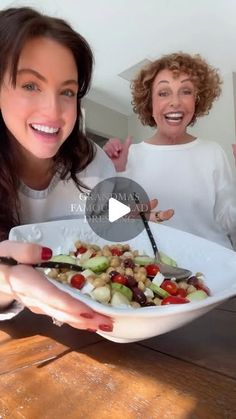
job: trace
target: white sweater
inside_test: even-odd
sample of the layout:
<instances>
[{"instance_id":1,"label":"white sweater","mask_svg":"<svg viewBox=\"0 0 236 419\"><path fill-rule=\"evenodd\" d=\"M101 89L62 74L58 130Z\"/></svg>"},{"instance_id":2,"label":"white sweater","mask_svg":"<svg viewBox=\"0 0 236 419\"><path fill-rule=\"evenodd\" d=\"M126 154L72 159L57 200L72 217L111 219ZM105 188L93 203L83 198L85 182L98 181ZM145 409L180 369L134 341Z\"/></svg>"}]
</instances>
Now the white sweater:
<instances>
[{"instance_id":1,"label":"white sweater","mask_svg":"<svg viewBox=\"0 0 236 419\"><path fill-rule=\"evenodd\" d=\"M143 142L138 144L134 144L130 147L127 165L127 170L119 174L128 177L141 185L151 199L158 198L160 209L174 208L176 214L165 224L203 237L227 247L232 247L227 234L236 234L236 185L226 156L220 145L214 142L198 139L189 143L178 145L154 145Z\"/></svg>"}]
</instances>

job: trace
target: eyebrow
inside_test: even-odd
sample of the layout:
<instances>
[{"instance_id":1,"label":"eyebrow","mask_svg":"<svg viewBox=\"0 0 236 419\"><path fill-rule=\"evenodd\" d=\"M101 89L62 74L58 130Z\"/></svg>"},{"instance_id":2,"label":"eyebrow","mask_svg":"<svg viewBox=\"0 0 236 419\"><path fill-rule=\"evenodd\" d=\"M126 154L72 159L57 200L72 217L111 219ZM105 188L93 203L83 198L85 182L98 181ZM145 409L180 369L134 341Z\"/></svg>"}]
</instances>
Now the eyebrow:
<instances>
[{"instance_id":1,"label":"eyebrow","mask_svg":"<svg viewBox=\"0 0 236 419\"><path fill-rule=\"evenodd\" d=\"M165 80L160 80L157 85L161 84L162 83L168 83L169 85L169 81ZM189 78L185 78L187 79L181 80L181 83L188 82L186 81L191 81L191 79Z\"/></svg>"},{"instance_id":2,"label":"eyebrow","mask_svg":"<svg viewBox=\"0 0 236 419\"><path fill-rule=\"evenodd\" d=\"M36 77L42 81L47 82L47 79L38 72L35 70L29 68L25 68L17 71L17 73L18 75L26 73L28 73L32 74ZM65 85L72 84L76 84L74 85L78 86L78 82L74 79L68 79L62 83L63 87Z\"/></svg>"}]
</instances>

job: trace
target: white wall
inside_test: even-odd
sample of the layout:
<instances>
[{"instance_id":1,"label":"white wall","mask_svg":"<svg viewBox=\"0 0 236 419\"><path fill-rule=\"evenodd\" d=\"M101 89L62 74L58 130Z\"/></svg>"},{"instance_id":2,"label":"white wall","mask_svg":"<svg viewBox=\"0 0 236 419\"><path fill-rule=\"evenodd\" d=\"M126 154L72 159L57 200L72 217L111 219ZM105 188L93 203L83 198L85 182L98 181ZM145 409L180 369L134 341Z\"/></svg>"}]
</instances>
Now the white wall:
<instances>
[{"instance_id":1,"label":"white wall","mask_svg":"<svg viewBox=\"0 0 236 419\"><path fill-rule=\"evenodd\" d=\"M222 93L219 99L214 104L209 114L199 119L193 127L189 129L189 132L194 135L211 140L219 142L226 152L232 167L235 172L235 161L233 155L231 143L232 144L236 142L236 84L236 73L225 74L223 78ZM154 133L153 129L149 127L144 127L140 122L135 114L134 114L129 117L128 124L128 128L129 134L133 136L133 142L138 142L148 138Z\"/></svg>"},{"instance_id":2,"label":"white wall","mask_svg":"<svg viewBox=\"0 0 236 419\"><path fill-rule=\"evenodd\" d=\"M125 115L104 106L94 102L89 99L85 99L83 102L83 106L85 109L85 114L86 128L92 132L96 134L101 135L107 137L112 137L116 136L123 139L128 135L128 117Z\"/></svg>"},{"instance_id":3,"label":"white wall","mask_svg":"<svg viewBox=\"0 0 236 419\"><path fill-rule=\"evenodd\" d=\"M129 136L130 134L133 138L133 142L139 142L144 140L152 136L155 131L155 129L148 127L143 126L139 120L136 114L133 114L129 116L128 121L128 126Z\"/></svg>"},{"instance_id":4,"label":"white wall","mask_svg":"<svg viewBox=\"0 0 236 419\"><path fill-rule=\"evenodd\" d=\"M236 142L235 125L235 112L234 95L233 74L232 73L224 75L223 80L222 93L219 99L214 104L209 114L199 119L195 125L191 128L190 132L195 135L215 141L219 142L226 152L232 166L235 171L235 162L232 149L232 144Z\"/></svg>"}]
</instances>

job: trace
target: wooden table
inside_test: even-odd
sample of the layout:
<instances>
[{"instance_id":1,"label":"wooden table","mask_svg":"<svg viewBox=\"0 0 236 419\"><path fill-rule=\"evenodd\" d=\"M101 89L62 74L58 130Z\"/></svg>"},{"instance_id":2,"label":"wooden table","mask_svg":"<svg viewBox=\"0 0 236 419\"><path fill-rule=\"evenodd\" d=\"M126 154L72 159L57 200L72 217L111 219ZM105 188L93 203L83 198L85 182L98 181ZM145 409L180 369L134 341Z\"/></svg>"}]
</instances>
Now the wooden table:
<instances>
[{"instance_id":1,"label":"wooden table","mask_svg":"<svg viewBox=\"0 0 236 419\"><path fill-rule=\"evenodd\" d=\"M78 331L65 325L60 328L52 324L51 319L33 314L26 310L12 320L1 323L0 342L0 418L53 419L101 419L105 418L118 419L166 419L212 419L236 419L236 297L206 315L188 325L170 333L148 340L131 344L116 344L105 340L93 333Z\"/></svg>"}]
</instances>

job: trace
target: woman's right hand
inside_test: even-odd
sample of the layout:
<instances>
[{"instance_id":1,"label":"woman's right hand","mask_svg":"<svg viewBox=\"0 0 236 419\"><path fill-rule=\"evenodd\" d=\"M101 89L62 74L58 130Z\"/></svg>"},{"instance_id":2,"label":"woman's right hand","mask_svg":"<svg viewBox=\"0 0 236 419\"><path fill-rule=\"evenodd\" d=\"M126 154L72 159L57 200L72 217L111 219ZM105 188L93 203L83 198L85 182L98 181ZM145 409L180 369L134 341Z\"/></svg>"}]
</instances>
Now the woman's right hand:
<instances>
[{"instance_id":1,"label":"woman's right hand","mask_svg":"<svg viewBox=\"0 0 236 419\"><path fill-rule=\"evenodd\" d=\"M121 139L115 138L110 138L104 146L103 149L111 160L112 160L117 172L122 172L126 170L126 168L128 157L129 148L132 142L132 139L129 135L124 142L123 144L120 140Z\"/></svg>"},{"instance_id":2,"label":"woman's right hand","mask_svg":"<svg viewBox=\"0 0 236 419\"><path fill-rule=\"evenodd\" d=\"M0 256L11 257L17 260L21 264L13 266L0 265L0 303L7 300L17 300L27 307L33 312L40 314L45 314L55 319L60 322L69 324L73 327L80 329L86 329L92 331L100 330L109 332L112 331L112 319L97 313L81 302L59 289L46 279L44 275L28 265L38 263L50 258L50 249L42 247L36 244L28 243L22 243L10 241L4 241L0 243Z\"/></svg>"}]
</instances>

